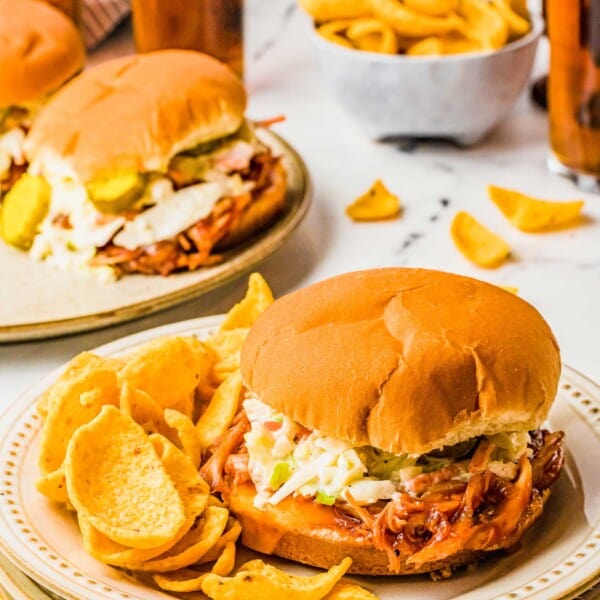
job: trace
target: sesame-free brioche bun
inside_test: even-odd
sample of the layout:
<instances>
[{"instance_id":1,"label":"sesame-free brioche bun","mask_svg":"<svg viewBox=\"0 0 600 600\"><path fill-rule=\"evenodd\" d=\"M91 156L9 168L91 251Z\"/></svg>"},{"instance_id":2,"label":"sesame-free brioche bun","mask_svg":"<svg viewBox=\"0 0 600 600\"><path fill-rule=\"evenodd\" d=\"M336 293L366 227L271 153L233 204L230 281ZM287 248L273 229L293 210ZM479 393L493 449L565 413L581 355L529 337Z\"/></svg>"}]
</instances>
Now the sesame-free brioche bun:
<instances>
[{"instance_id":1,"label":"sesame-free brioche bun","mask_svg":"<svg viewBox=\"0 0 600 600\"><path fill-rule=\"evenodd\" d=\"M55 90L82 68L85 58L85 51L81 37L75 26L63 13L43 2L35 0L0 0L0 108L38 99L44 95Z\"/></svg>"},{"instance_id":2,"label":"sesame-free brioche bun","mask_svg":"<svg viewBox=\"0 0 600 600\"><path fill-rule=\"evenodd\" d=\"M421 269L391 268L354 272L328 279L280 298L261 315L251 329L241 352L241 369L246 385L258 398L303 425L357 446L367 445L398 454L421 454L482 435L536 429L546 417L556 392L560 371L559 348L549 327L534 307L515 295L493 285L463 276Z\"/></svg>"},{"instance_id":3,"label":"sesame-free brioche bun","mask_svg":"<svg viewBox=\"0 0 600 600\"><path fill-rule=\"evenodd\" d=\"M172 156L185 149L234 133L242 124L247 97L241 81L226 65L207 55L189 50L163 50L144 54L139 54L111 60L85 71L57 93L32 127L26 145L26 152L30 161L39 160L43 165L57 158L64 160L81 180L85 182L114 170L165 171Z\"/></svg>"}]
</instances>

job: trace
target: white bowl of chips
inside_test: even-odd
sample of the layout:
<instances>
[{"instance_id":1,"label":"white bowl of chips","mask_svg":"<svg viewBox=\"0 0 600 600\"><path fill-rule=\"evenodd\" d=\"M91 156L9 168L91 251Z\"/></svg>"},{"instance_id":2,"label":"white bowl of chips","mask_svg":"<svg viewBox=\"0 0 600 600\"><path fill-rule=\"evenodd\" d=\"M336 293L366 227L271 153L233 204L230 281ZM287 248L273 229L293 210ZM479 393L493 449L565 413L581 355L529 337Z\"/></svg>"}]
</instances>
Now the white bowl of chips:
<instances>
[{"instance_id":1,"label":"white bowl of chips","mask_svg":"<svg viewBox=\"0 0 600 600\"><path fill-rule=\"evenodd\" d=\"M504 118L524 90L530 75L539 39L543 31L543 21L532 15L529 32L497 49L473 51L457 54L390 54L356 49L324 37L311 25L312 35L323 75L327 86L342 106L371 138L378 140L392 140L400 138L444 138L452 140L461 145L470 145L479 141ZM423 42L429 44L432 37ZM347 28L352 21L346 20Z\"/></svg>"}]
</instances>

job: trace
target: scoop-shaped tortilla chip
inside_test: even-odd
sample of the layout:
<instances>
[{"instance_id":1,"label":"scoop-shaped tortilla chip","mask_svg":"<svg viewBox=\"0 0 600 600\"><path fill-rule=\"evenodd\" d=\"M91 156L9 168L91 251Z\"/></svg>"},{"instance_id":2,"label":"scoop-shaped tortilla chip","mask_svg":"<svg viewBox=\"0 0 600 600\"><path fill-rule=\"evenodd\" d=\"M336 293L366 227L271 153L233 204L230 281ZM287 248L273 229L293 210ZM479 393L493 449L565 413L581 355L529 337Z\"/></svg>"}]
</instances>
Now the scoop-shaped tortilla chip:
<instances>
[{"instance_id":1,"label":"scoop-shaped tortilla chip","mask_svg":"<svg viewBox=\"0 0 600 600\"><path fill-rule=\"evenodd\" d=\"M146 392L136 388L127 380L122 382L119 400L119 407L124 414L130 417L143 428L147 434L158 433L166 437L170 440L176 440L177 432L166 423L164 415L165 409Z\"/></svg>"},{"instance_id":2,"label":"scoop-shaped tortilla chip","mask_svg":"<svg viewBox=\"0 0 600 600\"><path fill-rule=\"evenodd\" d=\"M274 300L272 292L269 286L262 276L258 273L252 273L249 278L248 288L244 298L230 309L221 325L220 330L225 331L241 328L249 328L263 311L272 304Z\"/></svg>"},{"instance_id":3,"label":"scoop-shaped tortilla chip","mask_svg":"<svg viewBox=\"0 0 600 600\"><path fill-rule=\"evenodd\" d=\"M444 34L456 30L464 24L463 20L453 12L440 16L430 16L412 9L399 0L371 0L372 9L375 16L388 23L401 35L416 38Z\"/></svg>"},{"instance_id":4,"label":"scoop-shaped tortilla chip","mask_svg":"<svg viewBox=\"0 0 600 600\"><path fill-rule=\"evenodd\" d=\"M173 409L165 409L164 416L167 425L174 430L180 447L190 460L195 469L199 468L201 460L201 442L194 424L189 417Z\"/></svg>"},{"instance_id":5,"label":"scoop-shaped tortilla chip","mask_svg":"<svg viewBox=\"0 0 600 600\"><path fill-rule=\"evenodd\" d=\"M564 202L551 201L534 198L516 191L490 185L488 189L489 197L511 223L519 229L525 232L533 232L546 231L577 224L584 204L584 200L579 200Z\"/></svg>"},{"instance_id":6,"label":"scoop-shaped tortilla chip","mask_svg":"<svg viewBox=\"0 0 600 600\"><path fill-rule=\"evenodd\" d=\"M358 198L346 208L346 214L351 218L356 221L380 220L393 218L399 215L401 211L401 204L399 198L389 191L380 179L377 179L367 192Z\"/></svg>"},{"instance_id":7,"label":"scoop-shaped tortilla chip","mask_svg":"<svg viewBox=\"0 0 600 600\"><path fill-rule=\"evenodd\" d=\"M228 376L218 388L203 414L200 417L196 425L197 434L202 449L206 449L230 426L233 419L238 410L243 385L241 374L238 369L235 372Z\"/></svg>"},{"instance_id":8,"label":"scoop-shaped tortilla chip","mask_svg":"<svg viewBox=\"0 0 600 600\"><path fill-rule=\"evenodd\" d=\"M487 268L497 267L510 256L510 247L499 237L481 224L467 212L461 211L456 214L451 225L451 235L456 246L467 259L479 266Z\"/></svg>"},{"instance_id":9,"label":"scoop-shaped tortilla chip","mask_svg":"<svg viewBox=\"0 0 600 600\"><path fill-rule=\"evenodd\" d=\"M60 468L39 478L36 482L36 486L37 490L51 500L57 502L66 504L70 502L67 494L66 481L64 470L62 466Z\"/></svg>"},{"instance_id":10,"label":"scoop-shaped tortilla chip","mask_svg":"<svg viewBox=\"0 0 600 600\"><path fill-rule=\"evenodd\" d=\"M411 9L417 12L433 16L443 16L448 14L455 10L459 4L458 0L404 0L404 4Z\"/></svg>"},{"instance_id":11,"label":"scoop-shaped tortilla chip","mask_svg":"<svg viewBox=\"0 0 600 600\"><path fill-rule=\"evenodd\" d=\"M128 355L126 363L119 372L119 381L122 385L126 380L132 387L148 393L162 408L173 408L191 418L193 417L195 391L202 378L207 378L212 365L211 355L202 342L192 337L169 336L153 340L139 347Z\"/></svg>"},{"instance_id":12,"label":"scoop-shaped tortilla chip","mask_svg":"<svg viewBox=\"0 0 600 600\"><path fill-rule=\"evenodd\" d=\"M325 596L324 600L378 600L378 597L360 586L359 585L342 581L342 582L336 584L330 593Z\"/></svg>"},{"instance_id":13,"label":"scoop-shaped tortilla chip","mask_svg":"<svg viewBox=\"0 0 600 600\"><path fill-rule=\"evenodd\" d=\"M116 566L129 566L139 564L156 557L172 548L191 528L196 520L204 511L208 503L209 491L208 485L200 476L187 456L160 434L152 434L149 439L160 458L165 470L173 482L184 504L185 522L174 538L163 544L154 548L146 549L140 549L132 548L116 543L94 528L83 518L79 516L79 523L86 550L99 561Z\"/></svg>"},{"instance_id":14,"label":"scoop-shaped tortilla chip","mask_svg":"<svg viewBox=\"0 0 600 600\"><path fill-rule=\"evenodd\" d=\"M226 529L214 546L204 555L198 561L199 564L208 562L212 562L218 559L227 544L236 542L241 534L241 525L239 521L233 517L229 516ZM216 497L210 496L211 499Z\"/></svg>"},{"instance_id":15,"label":"scoop-shaped tortilla chip","mask_svg":"<svg viewBox=\"0 0 600 600\"><path fill-rule=\"evenodd\" d=\"M187 592L200 591L203 579L210 572L218 575L225 576L229 575L235 566L236 548L235 543L229 542L223 550L210 571L204 571L188 568L181 569L162 574L157 574L153 575L153 579L158 586L166 591L181 592Z\"/></svg>"},{"instance_id":16,"label":"scoop-shaped tortilla chip","mask_svg":"<svg viewBox=\"0 0 600 600\"><path fill-rule=\"evenodd\" d=\"M466 38L475 40L481 43L484 49L498 49L505 45L509 36L509 27L505 19L495 7L490 4L476 0L461 0L459 7L459 14L464 17L465 21L464 25L458 29Z\"/></svg>"},{"instance_id":17,"label":"scoop-shaped tortilla chip","mask_svg":"<svg viewBox=\"0 0 600 600\"><path fill-rule=\"evenodd\" d=\"M349 568L352 562L351 558L344 558L340 564L332 567L326 572L310 577L297 576L286 574L275 567L260 560L252 561L243 565L234 577L222 577L215 574L209 574L203 579L201 588L203 592L213 600L231 600L241 598L259 598L263 600L279 600L283 598L287 600L319 600L328 594Z\"/></svg>"},{"instance_id":18,"label":"scoop-shaped tortilla chip","mask_svg":"<svg viewBox=\"0 0 600 600\"><path fill-rule=\"evenodd\" d=\"M396 33L390 25L376 18L364 18L354 20L347 29L346 35L356 48L367 51L389 54L396 54L399 49Z\"/></svg>"},{"instance_id":19,"label":"scoop-shaped tortilla chip","mask_svg":"<svg viewBox=\"0 0 600 600\"><path fill-rule=\"evenodd\" d=\"M114 358L102 357L87 351L77 355L70 361L54 383L40 396L36 405L37 411L42 417L46 417L50 406L55 398L61 395L63 387L69 385L71 380L77 375L87 370L92 370L98 368L114 370L116 372L122 364L121 358Z\"/></svg>"},{"instance_id":20,"label":"scoop-shaped tortilla chip","mask_svg":"<svg viewBox=\"0 0 600 600\"><path fill-rule=\"evenodd\" d=\"M354 49L354 45L345 36L345 32L352 22L352 20L336 20L325 23L317 28L317 33L322 37L328 41L347 48Z\"/></svg>"},{"instance_id":21,"label":"scoop-shaped tortilla chip","mask_svg":"<svg viewBox=\"0 0 600 600\"><path fill-rule=\"evenodd\" d=\"M205 553L211 549L219 539L227 524L229 514L227 509L213 506L208 506L199 520L186 534L179 542L168 551L154 559L141 564L129 565L128 568L141 571L162 573L176 570L187 567L199 561Z\"/></svg>"},{"instance_id":22,"label":"scoop-shaped tortilla chip","mask_svg":"<svg viewBox=\"0 0 600 600\"><path fill-rule=\"evenodd\" d=\"M317 21L327 21L331 20L351 18L369 15L371 13L370 0L299 0L300 7L308 13Z\"/></svg>"},{"instance_id":23,"label":"scoop-shaped tortilla chip","mask_svg":"<svg viewBox=\"0 0 600 600\"><path fill-rule=\"evenodd\" d=\"M135 548L146 549L162 545L173 539L185 522L184 504L172 480L166 471L151 442L141 426L112 406L104 406L98 415L89 423L78 428L69 442L65 464L65 472L69 499L77 511L95 528L115 542Z\"/></svg>"},{"instance_id":24,"label":"scoop-shaped tortilla chip","mask_svg":"<svg viewBox=\"0 0 600 600\"><path fill-rule=\"evenodd\" d=\"M491 0L492 4L502 16L505 20L509 28L509 33L511 38L515 38L523 36L530 30L531 26L530 22L513 10L511 3L507 0Z\"/></svg>"},{"instance_id":25,"label":"scoop-shaped tortilla chip","mask_svg":"<svg viewBox=\"0 0 600 600\"><path fill-rule=\"evenodd\" d=\"M411 47L407 49L406 54L412 56L417 56L440 55L444 54L444 46L441 38L436 36L431 36L416 42Z\"/></svg>"},{"instance_id":26,"label":"scoop-shaped tortilla chip","mask_svg":"<svg viewBox=\"0 0 600 600\"><path fill-rule=\"evenodd\" d=\"M219 331L207 338L206 344L213 353L215 357L215 361L210 374L211 381L217 386L221 384L227 377L239 369L240 357L241 348L248 333L249 328L237 328L232 330Z\"/></svg>"},{"instance_id":27,"label":"scoop-shaped tortilla chip","mask_svg":"<svg viewBox=\"0 0 600 600\"><path fill-rule=\"evenodd\" d=\"M98 361L94 359L93 364L86 368L74 370L72 376L62 379L52 388L47 405L48 410L41 434L38 464L42 475L47 475L57 470L62 464L66 455L67 447L72 436L79 427L89 422L97 416L104 405L116 405L118 401L117 375L112 365L106 366L102 360Z\"/></svg>"}]
</instances>

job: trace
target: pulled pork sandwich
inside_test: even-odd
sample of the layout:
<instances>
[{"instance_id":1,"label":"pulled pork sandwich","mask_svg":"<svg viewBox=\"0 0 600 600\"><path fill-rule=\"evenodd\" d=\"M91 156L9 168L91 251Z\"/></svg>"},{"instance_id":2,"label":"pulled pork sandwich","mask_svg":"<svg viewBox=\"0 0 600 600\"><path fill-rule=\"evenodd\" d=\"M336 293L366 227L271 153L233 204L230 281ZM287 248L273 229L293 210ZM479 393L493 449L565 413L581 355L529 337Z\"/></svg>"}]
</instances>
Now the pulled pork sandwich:
<instances>
[{"instance_id":1,"label":"pulled pork sandwich","mask_svg":"<svg viewBox=\"0 0 600 600\"><path fill-rule=\"evenodd\" d=\"M67 269L90 271L107 278L133 273L166 275L215 263L221 258L214 252L238 243L270 222L284 206L287 180L281 162L256 138L252 126L244 118L246 95L241 82L225 65L201 53L183 50L168 50L112 60L85 71L57 93L33 125L25 142L30 167L5 200L2 231L5 241L28 251L34 257Z\"/></svg>"},{"instance_id":2,"label":"pulled pork sandwich","mask_svg":"<svg viewBox=\"0 0 600 600\"><path fill-rule=\"evenodd\" d=\"M0 0L0 203L3 196L28 167L23 150L23 141L35 115L50 95L82 68L85 60L85 50L79 33L71 21L61 12L45 3L33 0Z\"/></svg>"},{"instance_id":3,"label":"pulled pork sandwich","mask_svg":"<svg viewBox=\"0 0 600 600\"><path fill-rule=\"evenodd\" d=\"M202 470L214 486L222 491L243 527L243 544L258 551L326 568L349 556L354 560L350 571L358 574L393 575L433 572L437 576L449 576L455 567L476 561L490 551L514 546L540 514L563 463L563 434L541 428L556 393L560 370L559 348L549 327L533 306L498 287L465 277L420 269L389 268L345 274L308 287L277 300L254 323L241 351L241 370L248 392L236 420Z\"/></svg>"}]
</instances>

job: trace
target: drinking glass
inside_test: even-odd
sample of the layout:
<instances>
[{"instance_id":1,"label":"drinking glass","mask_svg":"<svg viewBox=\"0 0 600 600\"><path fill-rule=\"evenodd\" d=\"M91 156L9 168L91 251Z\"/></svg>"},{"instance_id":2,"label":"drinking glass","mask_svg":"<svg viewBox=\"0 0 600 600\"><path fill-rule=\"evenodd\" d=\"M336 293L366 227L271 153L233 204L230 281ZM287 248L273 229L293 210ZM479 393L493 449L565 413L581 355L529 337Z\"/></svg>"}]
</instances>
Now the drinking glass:
<instances>
[{"instance_id":1,"label":"drinking glass","mask_svg":"<svg viewBox=\"0 0 600 600\"><path fill-rule=\"evenodd\" d=\"M243 29L242 25L243 7L243 0L132 0L134 37L137 50L141 52L170 48L195 49L209 54L226 63L241 76L243 71Z\"/></svg>"},{"instance_id":2,"label":"drinking glass","mask_svg":"<svg viewBox=\"0 0 600 600\"><path fill-rule=\"evenodd\" d=\"M570 177L582 187L589 190L600 191L600 0L547 0L547 22L551 53L548 92L551 154L549 164L551 170Z\"/></svg>"}]
</instances>

